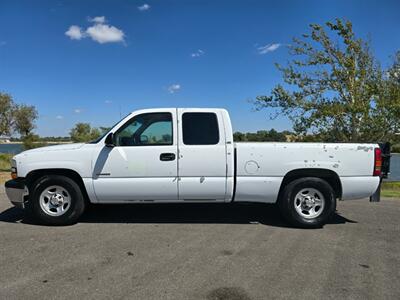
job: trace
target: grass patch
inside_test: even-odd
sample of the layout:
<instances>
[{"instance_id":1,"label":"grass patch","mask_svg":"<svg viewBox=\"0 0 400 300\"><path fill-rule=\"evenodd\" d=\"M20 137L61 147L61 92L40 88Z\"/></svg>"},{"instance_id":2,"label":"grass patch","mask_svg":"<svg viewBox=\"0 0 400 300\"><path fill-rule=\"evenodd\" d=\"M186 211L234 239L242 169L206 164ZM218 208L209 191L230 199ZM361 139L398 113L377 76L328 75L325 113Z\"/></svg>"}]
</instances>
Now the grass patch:
<instances>
[{"instance_id":1,"label":"grass patch","mask_svg":"<svg viewBox=\"0 0 400 300\"><path fill-rule=\"evenodd\" d=\"M10 161L13 156L13 154L4 153L0 153L0 172L9 172L11 167Z\"/></svg>"},{"instance_id":2,"label":"grass patch","mask_svg":"<svg viewBox=\"0 0 400 300\"><path fill-rule=\"evenodd\" d=\"M11 179L10 174L10 172L0 172L0 185L4 184L7 181Z\"/></svg>"},{"instance_id":3,"label":"grass patch","mask_svg":"<svg viewBox=\"0 0 400 300\"><path fill-rule=\"evenodd\" d=\"M383 182L382 185L381 196L386 197L400 198L400 182Z\"/></svg>"},{"instance_id":4,"label":"grass patch","mask_svg":"<svg viewBox=\"0 0 400 300\"><path fill-rule=\"evenodd\" d=\"M13 154L4 153L0 153L0 184L2 184L6 181L10 179L10 170L11 166L10 161L13 156Z\"/></svg>"}]
</instances>

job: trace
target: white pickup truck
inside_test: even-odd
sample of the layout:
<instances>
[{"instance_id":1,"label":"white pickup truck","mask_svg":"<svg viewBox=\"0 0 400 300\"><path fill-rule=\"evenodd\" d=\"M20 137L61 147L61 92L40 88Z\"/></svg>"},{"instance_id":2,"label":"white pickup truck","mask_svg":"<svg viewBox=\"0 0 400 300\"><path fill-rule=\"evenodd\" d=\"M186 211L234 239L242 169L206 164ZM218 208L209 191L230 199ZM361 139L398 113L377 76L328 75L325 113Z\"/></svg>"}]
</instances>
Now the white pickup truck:
<instances>
[{"instance_id":1,"label":"white pickup truck","mask_svg":"<svg viewBox=\"0 0 400 300\"><path fill-rule=\"evenodd\" d=\"M321 227L335 211L337 199L356 199L370 196L379 189L382 159L379 144L285 143L272 142L260 143L234 143L231 123L228 112L224 109L166 108L162 109L148 109L136 111L124 118L102 137L90 143L68 144L39 148L20 153L12 159L12 180L5 182L7 196L15 206L26 208L42 223L58 225L76 222L83 212L88 203L172 203L249 202L278 203L284 217L295 226L308 227Z\"/></svg>"}]
</instances>

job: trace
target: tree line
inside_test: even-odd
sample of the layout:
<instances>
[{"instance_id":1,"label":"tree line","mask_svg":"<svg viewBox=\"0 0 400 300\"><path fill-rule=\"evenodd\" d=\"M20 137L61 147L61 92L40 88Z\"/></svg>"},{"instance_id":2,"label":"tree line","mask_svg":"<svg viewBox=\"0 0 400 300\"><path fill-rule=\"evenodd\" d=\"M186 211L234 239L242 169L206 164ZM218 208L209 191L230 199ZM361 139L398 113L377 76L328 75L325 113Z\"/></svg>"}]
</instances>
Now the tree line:
<instances>
[{"instance_id":1,"label":"tree line","mask_svg":"<svg viewBox=\"0 0 400 300\"><path fill-rule=\"evenodd\" d=\"M237 132L233 133L234 141L239 142L243 141L256 142L262 142L273 141L282 142L291 141L295 138L292 132L286 131L279 132L274 129L268 130L262 130L255 132L246 132L248 133ZM110 127L98 127L100 128L91 127L89 123L78 123L72 128L70 132L71 140L75 142L86 142L97 139L101 135L108 131L109 131ZM170 137L166 136L161 137L165 140L170 140Z\"/></svg>"},{"instance_id":2,"label":"tree line","mask_svg":"<svg viewBox=\"0 0 400 300\"><path fill-rule=\"evenodd\" d=\"M236 132L233 135L233 137L235 142L267 142L271 141L282 142L293 141L294 137L292 132L288 131L285 131L279 132L274 129L270 129L272 130L260 130L256 132L246 132L248 133Z\"/></svg>"}]
</instances>

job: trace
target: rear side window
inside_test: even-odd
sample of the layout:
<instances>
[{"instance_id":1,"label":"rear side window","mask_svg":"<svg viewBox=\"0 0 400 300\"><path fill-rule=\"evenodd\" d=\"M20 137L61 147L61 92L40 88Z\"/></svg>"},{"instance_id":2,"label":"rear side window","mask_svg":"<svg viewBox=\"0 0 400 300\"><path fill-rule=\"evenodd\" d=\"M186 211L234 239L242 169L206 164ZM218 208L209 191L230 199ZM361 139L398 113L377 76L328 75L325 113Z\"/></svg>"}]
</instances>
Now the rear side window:
<instances>
[{"instance_id":1,"label":"rear side window","mask_svg":"<svg viewBox=\"0 0 400 300\"><path fill-rule=\"evenodd\" d=\"M184 113L182 117L183 143L186 145L209 145L218 144L219 140L219 131L217 117L215 113Z\"/></svg>"}]
</instances>

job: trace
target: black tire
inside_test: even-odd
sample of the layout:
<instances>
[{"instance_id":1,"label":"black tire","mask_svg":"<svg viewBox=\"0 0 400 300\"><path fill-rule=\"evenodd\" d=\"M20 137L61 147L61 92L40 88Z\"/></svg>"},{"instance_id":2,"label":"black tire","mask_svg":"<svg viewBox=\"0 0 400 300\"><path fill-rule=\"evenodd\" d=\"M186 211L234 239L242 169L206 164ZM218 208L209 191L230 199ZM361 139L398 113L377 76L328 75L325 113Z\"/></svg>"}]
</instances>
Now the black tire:
<instances>
[{"instance_id":1,"label":"black tire","mask_svg":"<svg viewBox=\"0 0 400 300\"><path fill-rule=\"evenodd\" d=\"M336 198L333 190L329 183L322 179L313 177L307 177L294 180L286 185L279 200L279 204L280 210L284 218L294 226L304 228L320 228L325 224L336 210ZM301 190L311 188L317 190L323 195L325 203L321 213L314 218L307 218L301 215L295 208L296 196Z\"/></svg>"},{"instance_id":2,"label":"black tire","mask_svg":"<svg viewBox=\"0 0 400 300\"><path fill-rule=\"evenodd\" d=\"M40 223L48 225L68 225L76 223L79 218L83 213L85 209L85 201L80 188L76 182L70 178L59 175L47 175L37 180L33 185L31 189L32 191L29 201L29 208L35 219L39 221ZM40 196L43 191L50 186L59 186L65 189L69 193L70 199L70 206L65 212L65 213L59 216L51 216L43 210L40 204Z\"/></svg>"}]
</instances>

